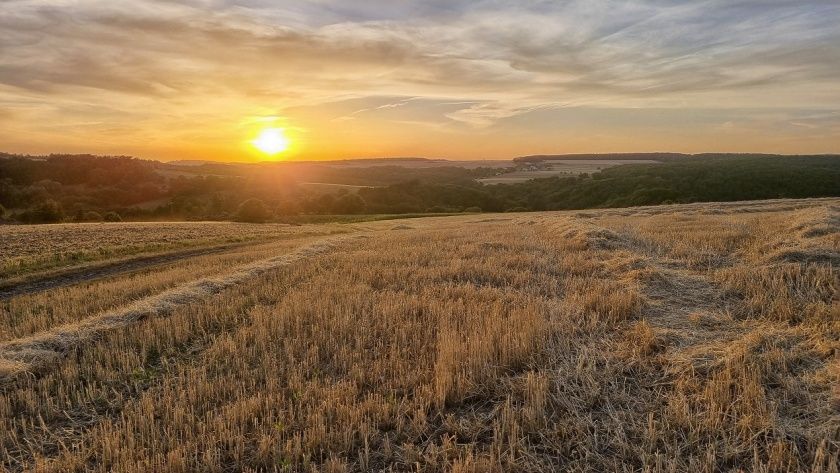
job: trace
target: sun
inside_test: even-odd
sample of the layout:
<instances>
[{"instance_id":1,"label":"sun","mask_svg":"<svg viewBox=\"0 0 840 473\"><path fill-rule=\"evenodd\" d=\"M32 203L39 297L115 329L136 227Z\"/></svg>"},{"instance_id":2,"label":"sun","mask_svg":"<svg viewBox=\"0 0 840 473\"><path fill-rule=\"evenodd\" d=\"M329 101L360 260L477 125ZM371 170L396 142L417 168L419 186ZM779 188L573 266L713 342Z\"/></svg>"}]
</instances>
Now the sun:
<instances>
[{"instance_id":1,"label":"sun","mask_svg":"<svg viewBox=\"0 0 840 473\"><path fill-rule=\"evenodd\" d=\"M286 151L290 145L290 141L285 135L285 130L281 128L266 128L261 131L258 137L251 142L259 150L268 155L274 155Z\"/></svg>"}]
</instances>

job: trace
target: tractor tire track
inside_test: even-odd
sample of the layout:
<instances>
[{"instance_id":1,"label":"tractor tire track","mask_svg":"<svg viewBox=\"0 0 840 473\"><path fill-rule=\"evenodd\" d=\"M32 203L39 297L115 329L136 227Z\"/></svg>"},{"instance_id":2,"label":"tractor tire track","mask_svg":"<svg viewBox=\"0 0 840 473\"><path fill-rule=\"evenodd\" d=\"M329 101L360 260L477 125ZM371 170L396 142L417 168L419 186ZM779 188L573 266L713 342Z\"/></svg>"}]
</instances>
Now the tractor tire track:
<instances>
[{"instance_id":1,"label":"tractor tire track","mask_svg":"<svg viewBox=\"0 0 840 473\"><path fill-rule=\"evenodd\" d=\"M712 340L727 340L739 337L744 333L746 322L734 319L731 314L737 310L742 301L734 294L729 293L706 272L694 269L689 262L672 256L656 244L625 228L615 228L592 220L587 216L582 217L574 216L566 225L550 228L566 239L584 242L588 249L600 252L605 261L614 258L624 262L610 269L615 280L628 279L636 286L644 301L638 319L642 320L658 331L672 351L690 349Z\"/></svg>"},{"instance_id":2,"label":"tractor tire track","mask_svg":"<svg viewBox=\"0 0 840 473\"><path fill-rule=\"evenodd\" d=\"M151 267L163 265L179 261L184 259L220 253L248 245L248 243L235 243L146 256L141 256L113 262L97 263L79 268L70 268L39 276L28 277L0 283L0 301L7 300L16 297L74 285L139 271Z\"/></svg>"},{"instance_id":3,"label":"tractor tire track","mask_svg":"<svg viewBox=\"0 0 840 473\"><path fill-rule=\"evenodd\" d=\"M146 298L126 306L70 324L20 339L0 343L0 385L13 379L22 372L36 373L41 372L58 363L70 351L110 331L132 325L146 318L165 316L177 308L216 294L265 273L329 251L338 245L352 238L360 238L364 235L343 236L327 238L299 247L289 253L241 266L226 276L200 279Z\"/></svg>"},{"instance_id":4,"label":"tractor tire track","mask_svg":"<svg viewBox=\"0 0 840 473\"><path fill-rule=\"evenodd\" d=\"M715 340L728 340L740 337L746 331L743 321L737 321L727 316L741 302L734 296L728 293L705 272L693 269L688 262L674 258L650 242L632 233L589 224L588 229L590 244L596 247L627 251L641 258L649 273L639 281L643 294L648 302L643 312L644 319L654 327L666 332L675 343L678 350Z\"/></svg>"}]
</instances>

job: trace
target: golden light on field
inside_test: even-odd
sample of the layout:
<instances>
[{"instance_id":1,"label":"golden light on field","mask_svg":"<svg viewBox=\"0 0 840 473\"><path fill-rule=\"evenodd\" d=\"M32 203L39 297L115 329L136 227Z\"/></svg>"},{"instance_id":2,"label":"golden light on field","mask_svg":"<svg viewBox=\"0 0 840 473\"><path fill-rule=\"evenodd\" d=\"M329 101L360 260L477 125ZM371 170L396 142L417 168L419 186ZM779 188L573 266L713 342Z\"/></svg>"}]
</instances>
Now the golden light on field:
<instances>
[{"instance_id":1,"label":"golden light on field","mask_svg":"<svg viewBox=\"0 0 840 473\"><path fill-rule=\"evenodd\" d=\"M184 471L261 471L280 463L290 471L373 471L414 463L419 471L483 471L589 471L636 470L654 460L670 471L691 471L701 461L713 472L728 464L741 471L773 471L786 464L793 471L836 472L838 461L836 402L838 336L833 259L839 227L826 214L840 202L834 199L631 208L619 212L511 214L507 219L478 219L469 215L396 227L393 220L344 227L338 236L332 223L306 225L225 223L121 223L87 226L81 239L78 225L0 225L5 250L0 273L43 283L14 286L25 291L3 303L22 317L0 317L0 433L0 471L28 471L49 458L51 471L75 471L80 464L107 465L125 473L171 470L177 464ZM208 250L232 238L243 240L235 249L181 256L171 265L142 264L92 284L91 265L114 264L144 243L144 254L188 245ZM74 416L97 415L92 398L120 405L120 420L65 426ZM41 278L45 267L71 275L77 283L64 288ZM43 249L48 243L52 251L84 252L90 261L46 259ZM429 418L448 420L465 440L452 443ZM127 395L113 386L152 386ZM401 273L382 291L382 274ZM26 402L54 392L61 393L49 402ZM803 253L815 260L779 264ZM55 455L55 444L80 443ZM203 339L200 354L192 351L198 333ZM364 436L371 452L350 440ZM668 373L668 389L661 388L661 373ZM708 454L725 450L731 458ZM61 356L78 348L78 356Z\"/></svg>"},{"instance_id":2,"label":"golden light on field","mask_svg":"<svg viewBox=\"0 0 840 473\"><path fill-rule=\"evenodd\" d=\"M266 155L273 156L288 150L291 143L287 136L286 136L284 128L267 128L262 130L257 138L252 141L253 146Z\"/></svg>"}]
</instances>

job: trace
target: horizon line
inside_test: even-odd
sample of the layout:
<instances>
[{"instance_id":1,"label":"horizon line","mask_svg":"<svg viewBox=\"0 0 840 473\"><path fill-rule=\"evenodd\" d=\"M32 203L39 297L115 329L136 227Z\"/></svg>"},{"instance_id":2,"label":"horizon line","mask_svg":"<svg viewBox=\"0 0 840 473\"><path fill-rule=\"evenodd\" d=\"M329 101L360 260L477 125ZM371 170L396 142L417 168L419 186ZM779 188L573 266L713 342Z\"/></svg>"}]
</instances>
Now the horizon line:
<instances>
[{"instance_id":1,"label":"horizon line","mask_svg":"<svg viewBox=\"0 0 840 473\"><path fill-rule=\"evenodd\" d=\"M85 156L101 158L126 158L157 162L165 164L189 163L232 164L308 164L377 161L414 161L437 162L476 162L495 161L502 162L529 159L567 157L572 158L589 157L643 156L656 157L692 157L716 155L731 156L742 156L795 157L800 156L821 157L840 157L840 152L812 153L801 153L797 154L785 153L709 151L705 152L691 153L664 151L572 153L546 153L522 155L510 157L462 158L415 156L391 156L369 157L322 159L301 159L227 160L192 158L166 160L125 154L113 154L53 152L40 154L19 153L0 151L0 157L45 158L55 156Z\"/></svg>"}]
</instances>

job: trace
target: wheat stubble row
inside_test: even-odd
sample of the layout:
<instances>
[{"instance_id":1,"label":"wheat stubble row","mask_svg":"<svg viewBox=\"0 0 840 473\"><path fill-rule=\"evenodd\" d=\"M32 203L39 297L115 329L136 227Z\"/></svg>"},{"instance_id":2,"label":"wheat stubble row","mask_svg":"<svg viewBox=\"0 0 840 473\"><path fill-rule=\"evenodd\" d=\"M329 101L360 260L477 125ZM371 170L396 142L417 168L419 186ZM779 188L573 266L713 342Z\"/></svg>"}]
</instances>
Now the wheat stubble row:
<instances>
[{"instance_id":1,"label":"wheat stubble row","mask_svg":"<svg viewBox=\"0 0 840 473\"><path fill-rule=\"evenodd\" d=\"M0 396L0 459L8 470L75 471L681 471L838 471L839 398L837 275L832 258L837 251L837 229L832 201L776 208L771 202L751 212L690 206L691 214L675 206L618 216L612 211L446 219L397 225L275 269L173 309L167 317L147 319L92 339L48 373L16 380Z\"/></svg>"}]
</instances>

